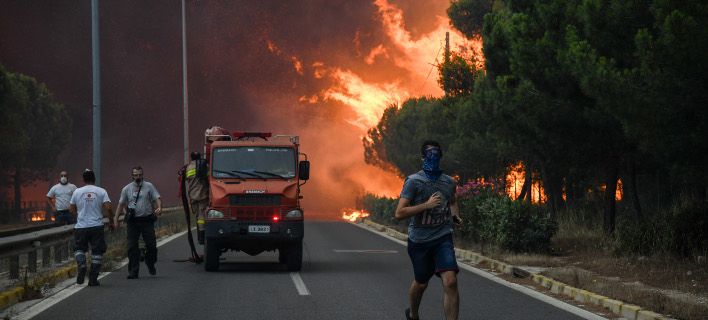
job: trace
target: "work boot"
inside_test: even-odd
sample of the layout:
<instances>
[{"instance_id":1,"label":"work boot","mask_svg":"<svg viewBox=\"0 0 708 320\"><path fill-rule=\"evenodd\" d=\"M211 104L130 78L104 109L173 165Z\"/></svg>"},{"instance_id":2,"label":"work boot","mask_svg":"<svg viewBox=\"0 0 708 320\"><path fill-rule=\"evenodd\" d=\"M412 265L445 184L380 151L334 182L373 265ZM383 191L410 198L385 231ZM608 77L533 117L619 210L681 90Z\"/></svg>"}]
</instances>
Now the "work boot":
<instances>
[{"instance_id":1,"label":"work boot","mask_svg":"<svg viewBox=\"0 0 708 320\"><path fill-rule=\"evenodd\" d=\"M83 267L78 267L77 270L77 274L76 283L79 284L79 285L84 283L85 277L87 272L87 268L85 266Z\"/></svg>"},{"instance_id":2,"label":"work boot","mask_svg":"<svg viewBox=\"0 0 708 320\"><path fill-rule=\"evenodd\" d=\"M101 264L92 264L91 266L91 270L89 274L89 279L88 286L99 286L100 284L98 280L97 279L101 269Z\"/></svg>"}]
</instances>

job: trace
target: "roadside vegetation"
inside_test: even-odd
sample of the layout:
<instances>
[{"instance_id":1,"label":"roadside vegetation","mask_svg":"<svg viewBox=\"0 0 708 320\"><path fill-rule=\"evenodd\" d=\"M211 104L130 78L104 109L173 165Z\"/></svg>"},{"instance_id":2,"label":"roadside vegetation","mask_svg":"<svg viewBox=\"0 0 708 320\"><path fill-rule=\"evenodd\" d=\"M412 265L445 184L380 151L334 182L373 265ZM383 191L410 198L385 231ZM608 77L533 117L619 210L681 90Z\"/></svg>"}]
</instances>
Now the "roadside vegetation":
<instances>
[{"instance_id":1,"label":"roadside vegetation","mask_svg":"<svg viewBox=\"0 0 708 320\"><path fill-rule=\"evenodd\" d=\"M708 251L708 162L705 156L708 145L708 90L708 7L701 1L574 1L454 0L447 11L455 28L484 45L479 53L469 48L447 54L439 67L439 83L447 94L441 98L413 98L387 109L378 123L363 140L366 162L399 172L402 177L420 170L419 144L428 138L440 141L445 151L441 166L461 183L458 192L465 226L456 231L459 244L513 264L547 266L546 274L564 281L681 318L700 318L708 313L708 266L705 261ZM406 222L392 220L396 200L367 195L360 201L373 220L405 230Z\"/></svg>"}]
</instances>

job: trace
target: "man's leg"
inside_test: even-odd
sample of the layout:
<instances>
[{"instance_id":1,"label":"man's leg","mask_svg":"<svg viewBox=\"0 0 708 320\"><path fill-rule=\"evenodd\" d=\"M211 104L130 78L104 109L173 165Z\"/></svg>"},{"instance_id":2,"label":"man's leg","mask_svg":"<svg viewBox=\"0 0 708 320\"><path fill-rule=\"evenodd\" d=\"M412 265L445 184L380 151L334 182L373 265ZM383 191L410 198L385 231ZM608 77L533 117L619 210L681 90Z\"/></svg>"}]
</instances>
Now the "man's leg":
<instances>
[{"instance_id":1,"label":"man's leg","mask_svg":"<svg viewBox=\"0 0 708 320\"><path fill-rule=\"evenodd\" d=\"M457 273L459 270L456 259L452 234L442 238L438 241L435 250L435 256L436 272L441 277L444 290L444 309L447 320L457 320L459 312L459 295L457 283Z\"/></svg>"},{"instance_id":2,"label":"man's leg","mask_svg":"<svg viewBox=\"0 0 708 320\"><path fill-rule=\"evenodd\" d=\"M86 252L88 249L88 242L85 235L85 228L74 229L75 251L75 257L77 264L77 275L76 284L83 284L87 270Z\"/></svg>"},{"instance_id":3,"label":"man's leg","mask_svg":"<svg viewBox=\"0 0 708 320\"><path fill-rule=\"evenodd\" d=\"M420 304L423 296L423 294L426 289L428 285L427 283L422 283L424 284L419 283L415 280L413 280L409 290L410 316L413 319L418 319L419 317L418 313Z\"/></svg>"},{"instance_id":4,"label":"man's leg","mask_svg":"<svg viewBox=\"0 0 708 320\"><path fill-rule=\"evenodd\" d=\"M206 208L209 200L200 200L192 202L192 206L196 219L197 228L198 244L204 244L204 229L205 221L204 217Z\"/></svg>"},{"instance_id":5,"label":"man's leg","mask_svg":"<svg viewBox=\"0 0 708 320\"><path fill-rule=\"evenodd\" d=\"M154 222L145 222L141 224L142 236L146 247L145 262L151 275L155 275L156 273L155 265L157 258L156 237L155 233Z\"/></svg>"},{"instance_id":6,"label":"man's leg","mask_svg":"<svg viewBox=\"0 0 708 320\"><path fill-rule=\"evenodd\" d=\"M415 243L409 240L407 249L413 268L414 274L414 278L409 289L409 295L410 313L406 315L413 319L419 319L419 308L422 298L424 292L428 286L428 282L434 273L434 258L431 254L429 244L423 244Z\"/></svg>"},{"instance_id":7,"label":"man's leg","mask_svg":"<svg viewBox=\"0 0 708 320\"><path fill-rule=\"evenodd\" d=\"M132 222L127 224L127 238L128 256L129 260L128 265L128 279L134 279L138 277L139 273L140 251L139 253L138 240L140 235L140 231L138 227L136 222Z\"/></svg>"},{"instance_id":8,"label":"man's leg","mask_svg":"<svg viewBox=\"0 0 708 320\"><path fill-rule=\"evenodd\" d=\"M444 291L444 308L446 319L451 320L457 320L459 312L459 293L457 283L457 276L455 271L446 271L441 273Z\"/></svg>"},{"instance_id":9,"label":"man's leg","mask_svg":"<svg viewBox=\"0 0 708 320\"><path fill-rule=\"evenodd\" d=\"M102 257L105 252L107 248L106 246L103 226L89 228L91 251L91 269L89 275L89 279L88 286L99 286L100 284L97 279L100 273L102 264Z\"/></svg>"}]
</instances>

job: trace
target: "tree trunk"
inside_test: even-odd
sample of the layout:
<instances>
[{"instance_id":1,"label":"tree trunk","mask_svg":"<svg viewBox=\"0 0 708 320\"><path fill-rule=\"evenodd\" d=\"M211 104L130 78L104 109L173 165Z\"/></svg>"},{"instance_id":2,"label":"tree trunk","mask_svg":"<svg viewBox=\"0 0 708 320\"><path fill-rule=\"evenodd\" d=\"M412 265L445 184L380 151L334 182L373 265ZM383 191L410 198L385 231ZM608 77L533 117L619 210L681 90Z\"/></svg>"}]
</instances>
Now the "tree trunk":
<instances>
[{"instance_id":1,"label":"tree trunk","mask_svg":"<svg viewBox=\"0 0 708 320\"><path fill-rule=\"evenodd\" d=\"M636 161L633 154L629 161L629 176L630 196L631 196L634 209L637 219L640 220L643 218L641 207L638 194L638 190L636 180L637 180L636 175Z\"/></svg>"},{"instance_id":2,"label":"tree trunk","mask_svg":"<svg viewBox=\"0 0 708 320\"><path fill-rule=\"evenodd\" d=\"M608 166L605 184L606 184L604 199L603 229L607 235L611 235L614 231L615 227L616 207L615 195L617 190L618 170L616 163L613 163Z\"/></svg>"},{"instance_id":3,"label":"tree trunk","mask_svg":"<svg viewBox=\"0 0 708 320\"><path fill-rule=\"evenodd\" d=\"M525 169L525 179L520 193L517 199L517 201L523 201L528 194L528 196L529 200L532 196L531 197L532 175L532 169L530 165L527 165Z\"/></svg>"},{"instance_id":4,"label":"tree trunk","mask_svg":"<svg viewBox=\"0 0 708 320\"><path fill-rule=\"evenodd\" d=\"M562 180L558 174L551 174L548 169L542 169L544 175L543 179L545 192L548 198L548 204L551 210L551 218L555 221L558 211L562 209L563 205L562 192Z\"/></svg>"},{"instance_id":5,"label":"tree trunk","mask_svg":"<svg viewBox=\"0 0 708 320\"><path fill-rule=\"evenodd\" d=\"M14 218L11 218L11 221L16 221L21 219L22 208L21 207L21 189L22 183L20 174L21 170L20 168L15 168L15 174L13 178L14 198Z\"/></svg>"}]
</instances>

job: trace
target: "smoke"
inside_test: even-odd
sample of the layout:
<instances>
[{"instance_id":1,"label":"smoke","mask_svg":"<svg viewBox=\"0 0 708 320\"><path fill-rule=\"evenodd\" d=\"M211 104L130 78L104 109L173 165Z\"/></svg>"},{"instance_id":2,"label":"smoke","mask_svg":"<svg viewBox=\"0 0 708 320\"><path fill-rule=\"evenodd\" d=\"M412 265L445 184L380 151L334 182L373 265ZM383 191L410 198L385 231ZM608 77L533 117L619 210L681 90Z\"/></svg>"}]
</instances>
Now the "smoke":
<instances>
[{"instance_id":1,"label":"smoke","mask_svg":"<svg viewBox=\"0 0 708 320\"><path fill-rule=\"evenodd\" d=\"M367 192L395 197L401 189L401 177L364 163L362 140L367 129L375 125L386 107L401 103L410 96L441 95L434 64L441 62L445 31L450 31L452 45L470 46L460 34L452 30L445 14L449 0L426 1L378 0L372 2L320 0L291 2L272 1L187 1L187 20L190 150L202 150L204 129L216 124L233 131L263 131L301 136L302 151L307 153L312 165L311 180L303 188L305 211L320 216L339 216L341 208L354 206L355 198ZM176 172L182 165L181 13L178 1L101 1L101 41L103 133L103 184L114 198L129 179L130 167L142 164L147 179L155 183L167 204L177 204ZM89 2L65 6L39 6L20 1L6 6L0 13L0 60L9 70L30 74L46 84L69 107L74 121L72 143L61 158L60 168L69 170L73 182L80 181L80 170L91 165L91 122L90 11Z\"/></svg>"}]
</instances>

